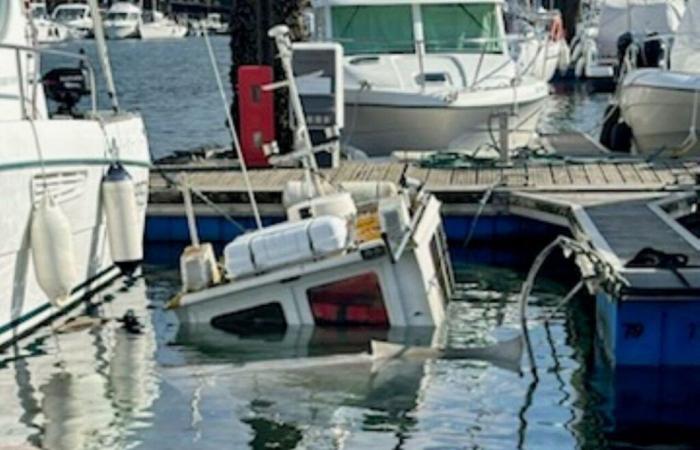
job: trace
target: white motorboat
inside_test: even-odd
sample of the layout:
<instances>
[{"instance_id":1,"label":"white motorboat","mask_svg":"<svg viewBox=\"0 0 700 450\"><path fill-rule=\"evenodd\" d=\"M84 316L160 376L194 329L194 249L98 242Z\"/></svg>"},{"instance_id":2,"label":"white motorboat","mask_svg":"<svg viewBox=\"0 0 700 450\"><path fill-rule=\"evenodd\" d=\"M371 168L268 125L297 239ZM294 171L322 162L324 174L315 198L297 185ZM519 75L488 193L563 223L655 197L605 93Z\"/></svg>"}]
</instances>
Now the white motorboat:
<instances>
[{"instance_id":1,"label":"white motorboat","mask_svg":"<svg viewBox=\"0 0 700 450\"><path fill-rule=\"evenodd\" d=\"M142 10L136 5L126 2L115 2L109 9L106 14L104 25L105 34L108 39L119 39L138 38L141 19Z\"/></svg>"},{"instance_id":2,"label":"white motorboat","mask_svg":"<svg viewBox=\"0 0 700 450\"><path fill-rule=\"evenodd\" d=\"M66 41L72 37L69 29L61 23L50 20L47 11L46 3L30 3L32 24L36 34L36 40L41 44L52 44Z\"/></svg>"},{"instance_id":3,"label":"white motorboat","mask_svg":"<svg viewBox=\"0 0 700 450\"><path fill-rule=\"evenodd\" d=\"M534 134L538 119L548 95L548 85L540 79L519 73L519 64L511 57L505 35L501 1L446 0L442 1L356 0L314 0L316 39L341 42L345 50L344 69L346 121L343 140L371 156L388 155L395 151L476 150L485 147L497 148L505 140L511 148L526 146ZM504 118L508 128L508 140L499 139L499 124L504 127Z\"/></svg>"},{"instance_id":4,"label":"white motorboat","mask_svg":"<svg viewBox=\"0 0 700 450\"><path fill-rule=\"evenodd\" d=\"M617 128L624 128L625 124L631 128L632 143L638 152L645 154L663 153L667 155L700 154L700 144L697 133L700 123L700 0L691 0L687 6L686 12L677 31L670 57L670 69L643 69L633 70L624 77L619 93L620 112L624 123L619 124Z\"/></svg>"},{"instance_id":5,"label":"white motorboat","mask_svg":"<svg viewBox=\"0 0 700 450\"><path fill-rule=\"evenodd\" d=\"M632 40L639 42L654 34L664 36L672 34L676 31L685 10L685 0L603 0L598 10L594 8L580 25L572 44L572 62L577 77L592 79L611 79L617 76L618 67L621 57L619 46L623 35L628 32Z\"/></svg>"},{"instance_id":6,"label":"white motorboat","mask_svg":"<svg viewBox=\"0 0 700 450\"><path fill-rule=\"evenodd\" d=\"M83 3L64 3L55 7L52 13L52 21L60 23L68 27L74 38L79 39L87 38L93 36L93 22L90 9L88 5Z\"/></svg>"},{"instance_id":7,"label":"white motorboat","mask_svg":"<svg viewBox=\"0 0 700 450\"><path fill-rule=\"evenodd\" d=\"M97 94L93 88L95 71L85 55L72 55L72 67L55 69L40 78L36 64L39 53L51 53L58 57L69 57L67 53L38 48L28 36L28 13L22 0L0 1L0 88L0 189L3 193L4 214L0 217L0 286L0 347L27 333L40 324L73 306L105 281L118 275L117 263L126 271L131 271L142 257L141 241L145 217L150 159L143 121L138 115L121 112L114 94L112 110L103 113L97 110ZM98 44L109 93L114 91L103 42ZM89 93L91 98L88 111L75 111L80 98ZM61 104L57 112L49 113L46 96Z\"/></svg>"},{"instance_id":8,"label":"white motorboat","mask_svg":"<svg viewBox=\"0 0 700 450\"><path fill-rule=\"evenodd\" d=\"M144 13L142 17L142 22L140 26L140 36L142 40L159 39L163 39L182 38L186 36L188 31L187 26L179 23L172 19L165 17L160 11L152 11L150 14Z\"/></svg>"}]
</instances>

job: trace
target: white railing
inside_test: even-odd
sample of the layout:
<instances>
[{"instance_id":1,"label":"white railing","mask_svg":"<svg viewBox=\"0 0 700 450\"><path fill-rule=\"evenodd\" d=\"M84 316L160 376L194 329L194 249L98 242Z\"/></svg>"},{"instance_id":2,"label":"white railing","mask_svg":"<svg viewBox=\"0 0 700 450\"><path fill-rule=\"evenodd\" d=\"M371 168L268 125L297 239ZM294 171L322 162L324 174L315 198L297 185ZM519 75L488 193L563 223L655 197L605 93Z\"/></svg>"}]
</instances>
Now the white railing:
<instances>
[{"instance_id":1,"label":"white railing","mask_svg":"<svg viewBox=\"0 0 700 450\"><path fill-rule=\"evenodd\" d=\"M76 60L81 62L88 71L91 96L91 110L94 115L97 111L97 100L95 71L87 56L59 50L34 48L34 47L11 44L0 43L0 50L8 50L13 51L17 74L18 97L20 101L21 113L23 118L37 118L37 106L38 84L41 82L39 74L40 68L40 56L43 54L48 54ZM32 90L29 96L25 84L25 72L22 59L23 55L31 54L36 57L34 70L31 78ZM26 75L30 75L28 69ZM29 105L31 109L26 108Z\"/></svg>"}]
</instances>

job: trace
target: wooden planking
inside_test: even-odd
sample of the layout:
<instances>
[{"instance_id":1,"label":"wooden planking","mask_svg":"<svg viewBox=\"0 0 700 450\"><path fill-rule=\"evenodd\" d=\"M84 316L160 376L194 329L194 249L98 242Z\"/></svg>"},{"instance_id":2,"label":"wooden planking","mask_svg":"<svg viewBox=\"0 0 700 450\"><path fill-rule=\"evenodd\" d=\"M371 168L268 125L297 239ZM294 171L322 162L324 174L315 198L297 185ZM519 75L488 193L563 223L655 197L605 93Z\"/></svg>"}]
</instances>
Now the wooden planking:
<instances>
[{"instance_id":1,"label":"wooden planking","mask_svg":"<svg viewBox=\"0 0 700 450\"><path fill-rule=\"evenodd\" d=\"M566 165L548 165L551 173L553 184L558 186L569 185L574 184L573 180L568 169Z\"/></svg>"},{"instance_id":2,"label":"wooden planking","mask_svg":"<svg viewBox=\"0 0 700 450\"><path fill-rule=\"evenodd\" d=\"M639 189L644 190L658 189L664 184L682 183L687 184L693 182L697 163L655 162L652 166L645 162L612 162L577 164L529 164L504 167L442 168L427 169L394 162L378 163L353 161L344 163L337 169L328 169L323 171L329 181L336 183L348 181L389 181L398 183L403 173L424 182L430 189L458 191L475 191L500 183L513 190L597 190ZM190 181L196 188L214 192L245 191L245 183L240 172L229 170L199 170L187 171ZM249 172L254 189L266 192L281 191L288 180L303 180L303 169L273 169L253 170ZM158 171L153 171L151 178L151 190L166 190L170 188ZM180 172L174 171L169 174L177 178Z\"/></svg>"},{"instance_id":3,"label":"wooden planking","mask_svg":"<svg viewBox=\"0 0 700 450\"><path fill-rule=\"evenodd\" d=\"M605 179L608 184L624 184L626 181L622 176L620 171L615 166L615 164L605 163L600 163L599 167Z\"/></svg>"}]
</instances>

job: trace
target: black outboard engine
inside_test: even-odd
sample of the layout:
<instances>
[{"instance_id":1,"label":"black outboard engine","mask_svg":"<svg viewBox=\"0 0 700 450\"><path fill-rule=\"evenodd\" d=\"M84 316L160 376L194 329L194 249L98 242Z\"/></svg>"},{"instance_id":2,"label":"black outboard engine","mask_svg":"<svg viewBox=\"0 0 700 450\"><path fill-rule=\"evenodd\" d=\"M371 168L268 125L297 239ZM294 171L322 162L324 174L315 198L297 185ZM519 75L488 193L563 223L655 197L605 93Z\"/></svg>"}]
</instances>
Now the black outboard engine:
<instances>
[{"instance_id":1,"label":"black outboard engine","mask_svg":"<svg viewBox=\"0 0 700 450\"><path fill-rule=\"evenodd\" d=\"M83 97L91 93L91 89L88 81L89 77L87 71L84 67L79 67L75 68L60 68L54 69L43 76L42 82L46 95L52 100L58 104L57 114L66 114L72 116L78 116L75 107Z\"/></svg>"},{"instance_id":2,"label":"black outboard engine","mask_svg":"<svg viewBox=\"0 0 700 450\"><path fill-rule=\"evenodd\" d=\"M666 51L664 43L658 37L658 33L654 32L648 34L637 60L637 67L642 68L658 68L664 60Z\"/></svg>"},{"instance_id":3,"label":"black outboard engine","mask_svg":"<svg viewBox=\"0 0 700 450\"><path fill-rule=\"evenodd\" d=\"M652 32L647 35L643 43L640 47L639 51L634 62L636 68L651 68L660 67L665 58L666 52L665 44L658 37L658 33ZM622 67L626 54L629 48L635 41L634 37L631 32L626 32L619 36L617 43L617 54L619 67Z\"/></svg>"}]
</instances>

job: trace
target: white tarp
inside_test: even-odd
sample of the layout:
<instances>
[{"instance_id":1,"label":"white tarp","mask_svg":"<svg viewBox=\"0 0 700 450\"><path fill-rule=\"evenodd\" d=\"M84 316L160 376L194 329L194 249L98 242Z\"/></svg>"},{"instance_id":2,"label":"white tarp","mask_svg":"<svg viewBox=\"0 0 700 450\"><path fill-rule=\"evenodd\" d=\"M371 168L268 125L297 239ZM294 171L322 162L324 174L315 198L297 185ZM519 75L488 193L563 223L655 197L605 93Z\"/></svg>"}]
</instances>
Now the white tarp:
<instances>
[{"instance_id":1,"label":"white tarp","mask_svg":"<svg viewBox=\"0 0 700 450\"><path fill-rule=\"evenodd\" d=\"M607 0L602 3L599 24L599 30L597 44L600 57L605 58L617 57L617 43L619 36L629 31L636 35L643 36L653 32L663 35L675 32L679 25L685 9L684 0Z\"/></svg>"},{"instance_id":2,"label":"white tarp","mask_svg":"<svg viewBox=\"0 0 700 450\"><path fill-rule=\"evenodd\" d=\"M686 10L680 25L678 28L671 54L671 69L676 71L696 73L700 73L700 0L689 0Z\"/></svg>"}]
</instances>

